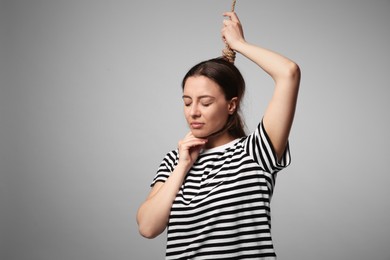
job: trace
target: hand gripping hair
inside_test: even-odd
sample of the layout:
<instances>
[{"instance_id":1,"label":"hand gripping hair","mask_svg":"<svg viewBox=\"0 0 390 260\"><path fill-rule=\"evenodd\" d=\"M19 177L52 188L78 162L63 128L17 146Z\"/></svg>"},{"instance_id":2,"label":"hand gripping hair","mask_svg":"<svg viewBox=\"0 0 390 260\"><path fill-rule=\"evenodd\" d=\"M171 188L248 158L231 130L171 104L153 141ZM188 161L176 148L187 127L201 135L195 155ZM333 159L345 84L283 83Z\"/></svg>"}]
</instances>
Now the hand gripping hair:
<instances>
[{"instance_id":1,"label":"hand gripping hair","mask_svg":"<svg viewBox=\"0 0 390 260\"><path fill-rule=\"evenodd\" d=\"M225 47L222 51L222 54L223 58L232 63L234 63L236 55L235 51L232 50L226 42ZM231 8L231 12L234 12L236 1L237 0L233 0Z\"/></svg>"}]
</instances>

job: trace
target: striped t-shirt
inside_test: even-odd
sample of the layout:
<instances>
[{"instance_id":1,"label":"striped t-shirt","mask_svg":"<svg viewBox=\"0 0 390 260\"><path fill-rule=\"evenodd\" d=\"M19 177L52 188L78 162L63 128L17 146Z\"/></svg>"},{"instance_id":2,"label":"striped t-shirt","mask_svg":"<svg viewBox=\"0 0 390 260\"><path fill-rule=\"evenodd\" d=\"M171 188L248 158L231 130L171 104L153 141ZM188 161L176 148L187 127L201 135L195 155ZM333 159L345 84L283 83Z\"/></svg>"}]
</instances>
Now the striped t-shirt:
<instances>
[{"instance_id":1,"label":"striped t-shirt","mask_svg":"<svg viewBox=\"0 0 390 260\"><path fill-rule=\"evenodd\" d=\"M290 154L288 144L281 160L278 160L265 130L261 122L253 133L247 136L218 147L202 151L197 160L188 173L172 205L167 233L166 259L265 259L276 259L271 236L271 227L270 204L277 172L290 164ZM153 181L152 185L159 181L165 182L178 163L178 151L174 150L168 153L163 160Z\"/></svg>"}]
</instances>

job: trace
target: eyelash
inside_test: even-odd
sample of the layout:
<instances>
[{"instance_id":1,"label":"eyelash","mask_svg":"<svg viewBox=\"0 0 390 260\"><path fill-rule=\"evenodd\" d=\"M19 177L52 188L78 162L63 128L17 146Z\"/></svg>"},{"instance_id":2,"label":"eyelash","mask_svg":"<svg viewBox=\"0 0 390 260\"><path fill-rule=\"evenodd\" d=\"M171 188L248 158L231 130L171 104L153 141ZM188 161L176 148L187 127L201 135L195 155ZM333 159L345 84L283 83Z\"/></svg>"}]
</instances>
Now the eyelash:
<instances>
[{"instance_id":1,"label":"eyelash","mask_svg":"<svg viewBox=\"0 0 390 260\"><path fill-rule=\"evenodd\" d=\"M211 103L206 103L208 104L201 104L202 106L207 107L211 105ZM183 104L187 107L189 107L192 103L188 104Z\"/></svg>"}]
</instances>

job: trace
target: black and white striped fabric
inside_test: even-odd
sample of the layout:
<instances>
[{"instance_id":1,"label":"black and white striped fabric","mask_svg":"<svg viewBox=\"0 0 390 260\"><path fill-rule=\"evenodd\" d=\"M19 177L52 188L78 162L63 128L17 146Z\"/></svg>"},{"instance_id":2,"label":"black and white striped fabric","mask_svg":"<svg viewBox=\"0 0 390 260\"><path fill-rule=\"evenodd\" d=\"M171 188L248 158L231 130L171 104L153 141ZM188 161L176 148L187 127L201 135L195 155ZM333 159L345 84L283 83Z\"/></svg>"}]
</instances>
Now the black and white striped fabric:
<instances>
[{"instance_id":1,"label":"black and white striped fabric","mask_svg":"<svg viewBox=\"0 0 390 260\"><path fill-rule=\"evenodd\" d=\"M261 121L254 133L243 138L235 140L222 146L202 151L197 161L188 173L184 182L173 204L168 225L167 238L166 259L264 259L276 259L271 234L270 202L277 172L290 164L290 154L288 145L282 158L279 163ZM163 160L153 181L152 186L159 181L164 182L177 165L178 159L178 151L174 150L167 154Z\"/></svg>"}]
</instances>

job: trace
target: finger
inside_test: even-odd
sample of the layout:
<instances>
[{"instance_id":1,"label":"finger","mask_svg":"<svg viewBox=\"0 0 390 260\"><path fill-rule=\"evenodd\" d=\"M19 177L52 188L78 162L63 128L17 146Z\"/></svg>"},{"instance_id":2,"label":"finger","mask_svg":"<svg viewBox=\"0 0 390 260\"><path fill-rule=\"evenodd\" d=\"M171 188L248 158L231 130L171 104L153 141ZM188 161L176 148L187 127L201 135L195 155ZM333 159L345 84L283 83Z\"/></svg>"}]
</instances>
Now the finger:
<instances>
[{"instance_id":1,"label":"finger","mask_svg":"<svg viewBox=\"0 0 390 260\"><path fill-rule=\"evenodd\" d=\"M200 146L195 146L190 148L189 153L190 151L191 155L195 155L195 156L199 155L199 154L204 147L204 145L198 145Z\"/></svg>"},{"instance_id":2,"label":"finger","mask_svg":"<svg viewBox=\"0 0 390 260\"><path fill-rule=\"evenodd\" d=\"M202 146L206 144L207 140L199 139L190 139L192 140L188 140L183 143L183 145L187 147L191 147Z\"/></svg>"},{"instance_id":3,"label":"finger","mask_svg":"<svg viewBox=\"0 0 390 260\"><path fill-rule=\"evenodd\" d=\"M233 22L240 23L240 21L236 13L234 12L233 12L231 17L230 17Z\"/></svg>"},{"instance_id":4,"label":"finger","mask_svg":"<svg viewBox=\"0 0 390 260\"><path fill-rule=\"evenodd\" d=\"M179 146L184 148L187 147L187 148L196 146L200 145L204 145L207 141L207 139L205 139L197 138L192 136L188 136L179 142Z\"/></svg>"},{"instance_id":5,"label":"finger","mask_svg":"<svg viewBox=\"0 0 390 260\"><path fill-rule=\"evenodd\" d=\"M232 24L233 22L230 20L224 20L223 23L224 28L225 27Z\"/></svg>"},{"instance_id":6,"label":"finger","mask_svg":"<svg viewBox=\"0 0 390 260\"><path fill-rule=\"evenodd\" d=\"M192 132L191 130L190 132L188 132L184 139L189 138L193 138L205 141L207 141L207 138L199 137L195 137Z\"/></svg>"},{"instance_id":7,"label":"finger","mask_svg":"<svg viewBox=\"0 0 390 260\"><path fill-rule=\"evenodd\" d=\"M240 21L236 13L234 12L227 12L223 13L224 18L225 17L228 17L231 21L236 22L238 22L239 24Z\"/></svg>"},{"instance_id":8,"label":"finger","mask_svg":"<svg viewBox=\"0 0 390 260\"><path fill-rule=\"evenodd\" d=\"M234 12L224 12L223 15L226 19L227 18L231 19L231 17L233 13Z\"/></svg>"},{"instance_id":9,"label":"finger","mask_svg":"<svg viewBox=\"0 0 390 260\"><path fill-rule=\"evenodd\" d=\"M193 136L192 132L191 131L189 132L185 135L185 138Z\"/></svg>"}]
</instances>

